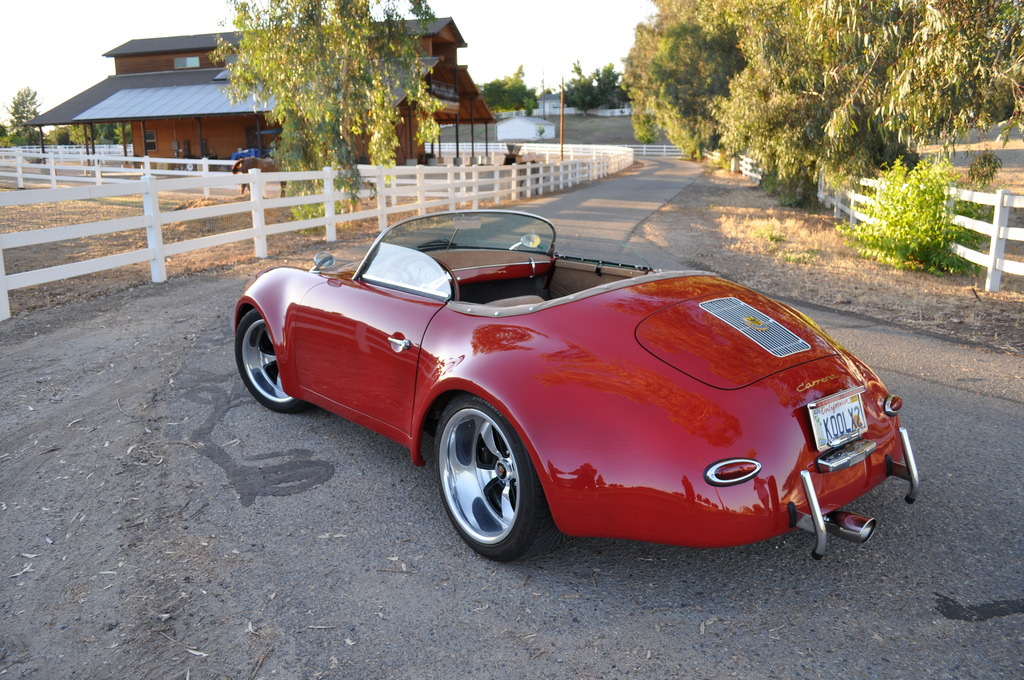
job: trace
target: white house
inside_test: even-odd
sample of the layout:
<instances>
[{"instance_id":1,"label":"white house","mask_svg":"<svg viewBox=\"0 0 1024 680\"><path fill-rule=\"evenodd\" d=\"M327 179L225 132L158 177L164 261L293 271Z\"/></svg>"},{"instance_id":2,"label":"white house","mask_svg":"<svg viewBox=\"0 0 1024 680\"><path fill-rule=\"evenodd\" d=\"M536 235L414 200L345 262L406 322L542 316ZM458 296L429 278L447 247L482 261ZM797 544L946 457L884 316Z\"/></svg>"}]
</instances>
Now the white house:
<instances>
[{"instance_id":1,"label":"white house","mask_svg":"<svg viewBox=\"0 0 1024 680\"><path fill-rule=\"evenodd\" d=\"M497 126L497 141L514 140L527 140L554 139L556 135L556 124L538 117L518 116L498 121Z\"/></svg>"}]
</instances>

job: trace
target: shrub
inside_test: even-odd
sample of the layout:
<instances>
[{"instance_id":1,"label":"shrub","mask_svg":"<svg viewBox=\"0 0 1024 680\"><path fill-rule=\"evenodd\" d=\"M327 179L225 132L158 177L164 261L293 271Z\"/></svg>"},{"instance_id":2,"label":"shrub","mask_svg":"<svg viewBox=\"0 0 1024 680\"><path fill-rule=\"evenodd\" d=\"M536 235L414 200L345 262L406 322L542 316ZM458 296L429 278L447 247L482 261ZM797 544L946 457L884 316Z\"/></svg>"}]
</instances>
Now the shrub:
<instances>
[{"instance_id":1,"label":"shrub","mask_svg":"<svg viewBox=\"0 0 1024 680\"><path fill-rule=\"evenodd\" d=\"M900 159L882 174L874 202L864 209L870 220L852 227L841 226L840 231L851 238L861 255L881 261L899 269L922 269L931 273L959 273L975 271L976 266L954 254L950 248L955 243L976 247L982 235L952 223L947 191L956 176L948 160L923 160L909 171Z\"/></svg>"}]
</instances>

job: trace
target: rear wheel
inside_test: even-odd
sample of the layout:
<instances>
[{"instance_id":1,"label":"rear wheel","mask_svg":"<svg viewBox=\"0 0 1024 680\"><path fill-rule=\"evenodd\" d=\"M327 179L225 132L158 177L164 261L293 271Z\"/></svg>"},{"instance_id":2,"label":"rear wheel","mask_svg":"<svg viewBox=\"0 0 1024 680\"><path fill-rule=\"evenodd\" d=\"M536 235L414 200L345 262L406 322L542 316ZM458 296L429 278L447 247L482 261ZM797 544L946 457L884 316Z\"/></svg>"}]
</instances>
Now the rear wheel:
<instances>
[{"instance_id":1,"label":"rear wheel","mask_svg":"<svg viewBox=\"0 0 1024 680\"><path fill-rule=\"evenodd\" d=\"M288 396L281 386L276 351L265 321L257 310L253 309L244 315L237 328L235 336L235 351L236 363L243 382L253 397L265 407L277 412L288 413L300 411L308 407L308 403Z\"/></svg>"},{"instance_id":2,"label":"rear wheel","mask_svg":"<svg viewBox=\"0 0 1024 680\"><path fill-rule=\"evenodd\" d=\"M479 554L498 561L508 561L545 551L560 542L562 535L555 526L534 468L522 442L507 420L487 402L476 397L465 395L452 400L442 414L435 443L439 485L443 504L450 519L463 540Z\"/></svg>"}]
</instances>

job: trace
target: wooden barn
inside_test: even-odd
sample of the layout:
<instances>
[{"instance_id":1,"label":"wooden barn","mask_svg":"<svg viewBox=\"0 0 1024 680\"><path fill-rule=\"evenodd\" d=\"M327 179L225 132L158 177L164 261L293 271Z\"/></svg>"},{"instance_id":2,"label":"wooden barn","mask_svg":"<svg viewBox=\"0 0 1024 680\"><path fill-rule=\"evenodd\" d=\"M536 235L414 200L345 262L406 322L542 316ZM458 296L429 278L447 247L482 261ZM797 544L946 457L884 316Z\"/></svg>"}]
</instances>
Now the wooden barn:
<instances>
[{"instance_id":1,"label":"wooden barn","mask_svg":"<svg viewBox=\"0 0 1024 680\"><path fill-rule=\"evenodd\" d=\"M124 155L170 158L230 158L241 150L255 149L262 154L271 149L278 132L268 120L268 109L262 109L253 101L232 104L223 90L229 75L224 64L212 61L209 54L217 47L219 39L237 45L240 36L233 32L132 40L104 54L114 59L115 74L28 122L32 126L82 125L88 141L94 141L93 126L98 123L112 123L131 128L132 147L125 146ZM428 24L421 38L424 65L429 68L428 79L432 94L446 105L435 116L440 125L488 125L495 120L465 66L458 65L458 48L467 46L452 18L440 18ZM397 130L401 145L396 154L398 163L424 162L424 147L415 143L414 117L405 99L396 103L403 121Z\"/></svg>"}]
</instances>

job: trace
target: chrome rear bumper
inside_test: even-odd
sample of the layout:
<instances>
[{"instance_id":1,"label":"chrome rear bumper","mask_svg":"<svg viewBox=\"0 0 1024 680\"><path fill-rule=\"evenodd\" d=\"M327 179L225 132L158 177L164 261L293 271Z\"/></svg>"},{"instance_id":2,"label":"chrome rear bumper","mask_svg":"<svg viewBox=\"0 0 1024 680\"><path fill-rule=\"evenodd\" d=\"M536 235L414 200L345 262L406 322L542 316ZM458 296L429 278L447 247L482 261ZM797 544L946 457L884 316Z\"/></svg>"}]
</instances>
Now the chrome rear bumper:
<instances>
[{"instance_id":1,"label":"chrome rear bumper","mask_svg":"<svg viewBox=\"0 0 1024 680\"><path fill-rule=\"evenodd\" d=\"M816 535L812 558L820 559L824 556L827 546L828 534L830 533L844 540L862 543L868 540L873 534L876 524L875 519L840 510L836 510L826 515L822 513L810 472L805 470L799 474L808 506L808 513L797 512L794 504L790 503L791 525ZM918 497L920 485L918 470L907 430L901 426L899 432L903 448L903 461L899 464L887 455L886 459L888 474L910 481L910 488L905 498L907 503L913 503ZM844 465L840 470L850 465Z\"/></svg>"}]
</instances>

